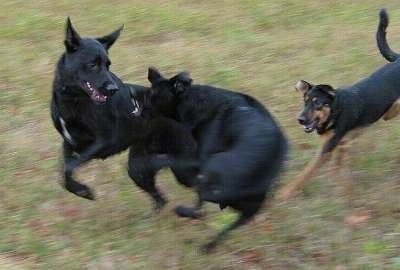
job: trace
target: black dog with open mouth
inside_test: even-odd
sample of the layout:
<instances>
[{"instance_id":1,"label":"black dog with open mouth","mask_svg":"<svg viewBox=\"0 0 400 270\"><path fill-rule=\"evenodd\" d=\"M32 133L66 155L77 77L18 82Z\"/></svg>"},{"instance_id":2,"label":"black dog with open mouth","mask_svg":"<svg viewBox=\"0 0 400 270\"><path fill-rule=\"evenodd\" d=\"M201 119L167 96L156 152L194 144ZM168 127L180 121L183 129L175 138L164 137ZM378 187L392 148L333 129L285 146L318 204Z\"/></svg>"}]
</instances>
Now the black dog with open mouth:
<instances>
[{"instance_id":1,"label":"black dog with open mouth","mask_svg":"<svg viewBox=\"0 0 400 270\"><path fill-rule=\"evenodd\" d=\"M64 185L67 190L81 197L88 199L95 199L89 187L73 179L73 173L75 169L91 159L105 158L131 147L129 158L129 174L136 184L152 196L158 210L167 202L156 187L154 177L157 171L145 164L145 156L152 153L167 153L181 157L194 156L196 149L196 145L189 131L172 119L158 117L156 113L152 111L148 89L141 86L123 83L119 78L110 71L111 62L108 55L108 49L114 44L123 27L101 38L81 38L74 29L68 17L67 22L65 44L66 51L61 57L58 63L53 84L53 94L51 104L51 116L56 128L63 138L64 172ZM179 182L189 186L195 172L189 170L173 170ZM140 156L142 163L134 162Z\"/></svg>"}]
</instances>

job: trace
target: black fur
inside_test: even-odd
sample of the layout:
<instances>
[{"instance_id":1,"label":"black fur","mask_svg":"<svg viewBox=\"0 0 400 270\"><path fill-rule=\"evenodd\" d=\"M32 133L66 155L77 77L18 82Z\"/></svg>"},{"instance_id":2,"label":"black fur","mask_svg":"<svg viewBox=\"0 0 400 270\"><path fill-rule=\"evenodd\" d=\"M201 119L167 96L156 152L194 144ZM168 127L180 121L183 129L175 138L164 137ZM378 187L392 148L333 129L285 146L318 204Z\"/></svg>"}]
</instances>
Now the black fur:
<instances>
[{"instance_id":1,"label":"black fur","mask_svg":"<svg viewBox=\"0 0 400 270\"><path fill-rule=\"evenodd\" d=\"M135 85L125 84L109 70L110 61L108 55L108 50L118 37L122 28L106 36L97 39L89 38L81 38L72 26L71 22L68 17L65 42L66 51L61 57L57 65L53 87L53 95L51 103L51 114L55 127L63 137L64 171L64 185L67 190L79 196L89 199L95 199L92 191L86 186L73 179L74 170L91 159L106 158L111 155L121 152L131 146L129 157L129 174L138 186L142 188L152 196L158 209L167 202L155 186L154 177L157 171L146 163L146 155L154 153L167 153L184 158L195 156L196 145L189 131L175 121L158 115L152 108L150 92L146 87ZM191 180L196 172L188 170L173 170L180 183L190 186ZM141 163L135 161L140 159Z\"/></svg>"},{"instance_id":2,"label":"black fur","mask_svg":"<svg viewBox=\"0 0 400 270\"><path fill-rule=\"evenodd\" d=\"M388 18L385 11L381 9L380 16L380 21L377 33L377 43L380 51L385 58L391 62L385 65L366 78L351 86L335 89L328 85L315 85L302 81L306 86L304 93L306 97L305 108L299 118L301 124L306 125L310 124L311 119L307 119L308 111L314 108L309 104L312 103L314 97L319 102L329 106L331 110L329 125L317 127L318 134L323 134L327 131L333 129L334 135L326 144L323 150L323 154L332 151L337 145L347 132L356 128L367 126L379 120L391 107L400 97L400 63L398 60L398 54L393 52L386 43L386 35L385 31L388 24Z\"/></svg>"},{"instance_id":3,"label":"black fur","mask_svg":"<svg viewBox=\"0 0 400 270\"><path fill-rule=\"evenodd\" d=\"M197 161L200 172L195 182L199 200L195 208L179 207L176 210L179 215L195 218L201 217L200 209L204 200L220 204L221 209L229 206L241 213L238 220L221 232L206 245L207 250L215 246L228 232L245 223L254 216L261 206L271 185L278 175L287 152L287 142L282 132L273 118L263 105L250 96L205 85L191 85L192 80L187 73L183 72L170 79L165 79L157 70L150 68L148 77L152 85L153 100L163 108L163 113L167 116L172 117L191 129L198 144ZM176 167L187 166L196 166L196 161L187 161L182 163L174 162Z\"/></svg>"},{"instance_id":4,"label":"black fur","mask_svg":"<svg viewBox=\"0 0 400 270\"><path fill-rule=\"evenodd\" d=\"M386 28L388 27L389 21L388 15L385 9L381 9L379 14L379 18L380 18L376 35L377 43L379 49L381 53L387 61L392 62L396 61L399 57L400 55L392 50L389 46L386 39Z\"/></svg>"}]
</instances>

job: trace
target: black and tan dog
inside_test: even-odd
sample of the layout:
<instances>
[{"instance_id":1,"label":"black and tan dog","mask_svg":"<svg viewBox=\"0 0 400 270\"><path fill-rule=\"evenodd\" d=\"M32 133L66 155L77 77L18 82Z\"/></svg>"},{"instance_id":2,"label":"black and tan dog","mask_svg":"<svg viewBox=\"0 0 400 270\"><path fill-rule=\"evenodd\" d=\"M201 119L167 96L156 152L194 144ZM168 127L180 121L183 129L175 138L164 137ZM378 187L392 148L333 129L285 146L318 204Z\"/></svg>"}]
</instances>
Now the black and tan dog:
<instances>
[{"instance_id":1,"label":"black and tan dog","mask_svg":"<svg viewBox=\"0 0 400 270\"><path fill-rule=\"evenodd\" d=\"M201 214L200 209L204 201L212 202L219 204L221 208L230 207L238 211L239 215L238 219L214 237L204 248L207 252L232 230L248 222L257 212L261 207L272 184L279 174L287 151L287 141L277 123L263 105L253 98L247 95L205 85L192 85L192 80L187 73L183 72L169 79L165 78L155 69L150 68L148 78L152 85L152 92L153 104L160 109L161 113L176 120L191 130L198 145L197 159L190 165L201 169L194 182L198 196L197 206L193 208L180 206L176 209L178 215L197 219ZM180 160L171 167L185 167L186 161Z\"/></svg>"},{"instance_id":2,"label":"black and tan dog","mask_svg":"<svg viewBox=\"0 0 400 270\"><path fill-rule=\"evenodd\" d=\"M340 166L351 141L359 134L361 129L372 124L380 119L389 120L400 113L400 55L392 51L389 47L386 40L386 29L388 25L388 17L385 10L381 10L377 34L377 44L382 55L390 62L382 67L366 78L349 87L334 90L333 86L321 84L315 85L302 80L296 84L296 89L303 94L304 102L304 109L298 117L299 124L304 125L305 132L309 133L316 130L323 140L322 148L318 150L316 158L310 162L299 176L292 182L283 187L277 196L284 200L290 197L307 181L311 178L314 172L328 160L334 150L337 152L336 165Z\"/></svg>"},{"instance_id":3,"label":"black and tan dog","mask_svg":"<svg viewBox=\"0 0 400 270\"><path fill-rule=\"evenodd\" d=\"M66 51L62 55L58 63L53 84L53 94L51 104L51 115L55 127L63 138L64 176L64 186L70 192L87 199L94 199L94 195L90 188L74 179L73 174L76 168L93 159L103 159L120 152L130 147L129 160L129 174L138 186L147 192L155 201L156 209L160 209L167 201L156 187L154 177L157 171L148 166L146 156L153 153L167 153L184 158L195 155L196 144L189 130L185 128L174 120L159 116L153 109L147 88L141 86L123 83L115 74L110 71L110 62L108 51L120 34L121 28L101 38L81 38L68 19L66 30L65 45ZM180 183L189 186L195 172L188 170L172 170Z\"/></svg>"}]
</instances>

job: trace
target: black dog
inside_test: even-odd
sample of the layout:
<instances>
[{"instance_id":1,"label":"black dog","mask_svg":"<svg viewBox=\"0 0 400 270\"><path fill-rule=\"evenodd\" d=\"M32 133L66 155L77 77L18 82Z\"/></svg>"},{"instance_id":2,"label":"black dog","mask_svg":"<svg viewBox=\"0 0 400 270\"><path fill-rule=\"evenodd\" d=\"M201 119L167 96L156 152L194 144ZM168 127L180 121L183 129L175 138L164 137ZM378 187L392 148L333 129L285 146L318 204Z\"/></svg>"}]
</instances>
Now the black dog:
<instances>
[{"instance_id":1,"label":"black dog","mask_svg":"<svg viewBox=\"0 0 400 270\"><path fill-rule=\"evenodd\" d=\"M359 134L359 129L368 126L382 118L387 121L400 113L400 68L399 55L390 49L386 40L386 29L388 25L388 17L385 10L380 10L380 20L377 32L377 44L382 55L390 62L382 67L366 78L349 87L341 89L335 89L329 85L314 85L302 80L297 83L296 89L302 93L304 98L304 109L298 117L299 124L304 125L305 132L309 133L316 130L324 140L322 147L318 152L316 159L310 162L299 177L281 189L280 198L287 199L311 177L314 171L320 167L329 157L330 153L337 148L338 155L336 160L337 166L341 167L343 156L347 151L349 143Z\"/></svg>"},{"instance_id":2,"label":"black dog","mask_svg":"<svg viewBox=\"0 0 400 270\"><path fill-rule=\"evenodd\" d=\"M190 157L195 155L196 145L189 131L175 121L157 116L150 103L149 91L144 87L136 85L125 84L109 70L110 62L108 55L108 50L120 35L121 28L110 34L101 38L81 38L75 30L68 17L65 42L66 51L61 57L57 65L53 87L53 95L51 103L51 115L56 128L63 138L64 166L64 185L67 190L86 199L95 199L92 191L86 186L74 180L72 176L74 170L84 163L92 159L105 158L126 149L132 145L129 157L129 174L138 186L150 194L156 202L156 207L160 208L167 202L155 186L154 176L157 172L145 163L145 156L152 153L168 153L182 157ZM189 185L195 171L185 170L173 170L181 184ZM139 157L142 163L134 163Z\"/></svg>"},{"instance_id":3,"label":"black dog","mask_svg":"<svg viewBox=\"0 0 400 270\"><path fill-rule=\"evenodd\" d=\"M255 215L260 208L272 183L279 173L287 151L287 142L278 125L263 105L250 96L205 85L191 85L192 80L187 73L183 72L170 79L164 78L156 69L150 68L148 78L152 85L152 92L153 104L161 109L163 114L176 120L192 130L195 139L198 144L197 159L191 161L168 159L165 164L177 167L191 166L200 168L200 172L197 176L195 182L198 198L197 206L193 208L180 206L176 210L178 215L194 218L201 217L200 209L204 200L219 204L222 209L228 206L238 211L240 215L236 221L218 234L205 246L205 250L210 250L230 231L244 224Z\"/></svg>"}]
</instances>

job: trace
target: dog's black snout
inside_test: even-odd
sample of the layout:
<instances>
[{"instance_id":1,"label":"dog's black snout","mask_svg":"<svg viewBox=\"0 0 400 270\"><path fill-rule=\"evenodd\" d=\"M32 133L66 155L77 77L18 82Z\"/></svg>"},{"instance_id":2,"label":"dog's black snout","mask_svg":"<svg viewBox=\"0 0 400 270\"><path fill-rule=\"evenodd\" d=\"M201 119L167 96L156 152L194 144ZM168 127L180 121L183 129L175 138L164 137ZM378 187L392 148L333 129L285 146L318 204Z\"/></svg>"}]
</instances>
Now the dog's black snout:
<instances>
[{"instance_id":1,"label":"dog's black snout","mask_svg":"<svg viewBox=\"0 0 400 270\"><path fill-rule=\"evenodd\" d=\"M108 83L105 88L106 91L112 94L113 94L120 89L118 87L115 83Z\"/></svg>"},{"instance_id":2,"label":"dog's black snout","mask_svg":"<svg viewBox=\"0 0 400 270\"><path fill-rule=\"evenodd\" d=\"M298 122L302 125L304 125L306 122L306 120L304 116L303 115L299 115L297 119L298 119Z\"/></svg>"}]
</instances>

